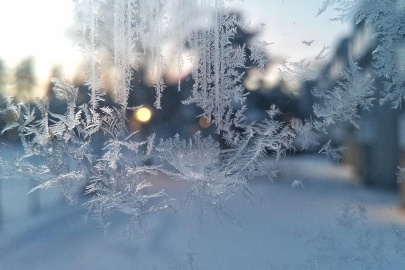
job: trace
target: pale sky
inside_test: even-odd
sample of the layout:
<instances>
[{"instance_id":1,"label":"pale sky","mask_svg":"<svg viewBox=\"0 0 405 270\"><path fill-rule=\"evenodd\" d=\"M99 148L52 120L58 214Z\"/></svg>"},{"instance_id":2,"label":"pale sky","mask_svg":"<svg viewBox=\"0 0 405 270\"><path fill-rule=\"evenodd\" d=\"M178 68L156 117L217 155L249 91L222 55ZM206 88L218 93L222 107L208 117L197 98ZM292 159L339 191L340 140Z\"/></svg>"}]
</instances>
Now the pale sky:
<instances>
[{"instance_id":1,"label":"pale sky","mask_svg":"<svg viewBox=\"0 0 405 270\"><path fill-rule=\"evenodd\" d=\"M39 94L47 85L52 67L61 66L63 76L67 79L72 80L77 72L78 66L81 60L81 54L74 45L72 38L68 35L68 31L72 29L74 4L72 0L2 0L0 4L0 31L1 35L0 50L0 58L4 60L9 71L13 70L20 61L29 56L33 56L38 86L37 90ZM344 26L337 22L329 22L329 18L333 17L333 12L328 12L316 18L316 13L323 0L245 0L244 2L235 0L232 5L242 11L244 18L251 21L251 26L261 30L260 38L275 44L268 46L270 56L290 56L292 60L298 60L305 57L312 58L321 50L324 44L329 45L333 48L337 41L348 34L349 26ZM301 43L302 40L311 40L316 39L310 48ZM259 25L264 22L264 27Z\"/></svg>"},{"instance_id":2,"label":"pale sky","mask_svg":"<svg viewBox=\"0 0 405 270\"><path fill-rule=\"evenodd\" d=\"M311 62L311 68L315 69L328 62L341 39L349 35L352 29L350 24L342 24L339 22L328 20L337 16L333 10L327 10L323 15L316 17L319 8L325 0L245 0L239 1L235 0L231 5L236 9L242 11L245 20L251 21L251 27L260 31L259 39L263 39L268 42L274 42L274 44L268 46L268 52L271 58L275 58L289 57L290 61L298 61L304 58ZM264 78L268 86L272 86L278 82L278 68L281 65L274 65L267 68ZM324 59L319 61L315 61L314 57L321 51L324 45L330 46L329 55ZM311 46L307 46L301 42L304 40L309 41L314 40ZM299 87L299 82L290 82L292 88Z\"/></svg>"},{"instance_id":3,"label":"pale sky","mask_svg":"<svg viewBox=\"0 0 405 270\"><path fill-rule=\"evenodd\" d=\"M274 44L268 47L271 55L284 56L289 56L294 60L298 60L306 57L310 58L316 55L322 48L324 44L328 45L332 47L332 51L338 41L350 33L350 25L343 25L339 22L329 21L335 15L333 11L328 11L318 17L316 15L324 0L246 0L244 1L235 1L232 5L243 12L245 20L250 20L252 28L261 29L261 33L260 38L270 42L274 42ZM315 40L313 44L309 47L302 44L302 40ZM266 25L263 27L259 26L262 22Z\"/></svg>"},{"instance_id":4,"label":"pale sky","mask_svg":"<svg viewBox=\"0 0 405 270\"><path fill-rule=\"evenodd\" d=\"M73 40L69 37L67 32L73 21L73 3L69 0L2 0L0 3L0 33L1 37L0 48L0 58L5 61L6 66L11 72L19 62L28 57L34 57L35 72L38 84L37 91L41 91L47 85L52 68L58 65L62 67L63 74L67 79L71 80L82 54L73 45Z\"/></svg>"}]
</instances>

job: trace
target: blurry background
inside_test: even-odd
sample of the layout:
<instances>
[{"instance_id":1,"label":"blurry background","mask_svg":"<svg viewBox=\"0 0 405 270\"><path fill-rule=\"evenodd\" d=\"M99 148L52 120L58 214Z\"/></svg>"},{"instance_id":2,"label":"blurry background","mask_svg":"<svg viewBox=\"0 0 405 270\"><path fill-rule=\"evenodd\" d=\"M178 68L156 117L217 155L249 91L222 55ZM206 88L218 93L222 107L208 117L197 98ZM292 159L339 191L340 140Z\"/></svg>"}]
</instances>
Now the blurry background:
<instances>
[{"instance_id":1,"label":"blurry background","mask_svg":"<svg viewBox=\"0 0 405 270\"><path fill-rule=\"evenodd\" d=\"M400 209L404 204L396 178L397 166L404 166L403 151L405 147L405 116L401 110L391 110L389 106L377 106L370 112L363 112L359 130L351 125L336 127L328 131L328 137L318 138L322 144L331 139L335 145L348 147L343 159L338 165L313 151L295 153L275 165L280 171L279 178L273 183L254 182L253 187L263 206L251 210L242 197L233 198L228 209L242 225L221 224L214 216L199 232L198 225L183 211L172 218L171 213L152 218L149 232L133 241L126 239L124 218L117 216L108 236L102 236L102 232L90 218L86 223L80 217L86 213L81 205L67 207L57 189L41 190L27 196L27 191L35 185L35 181L23 179L18 181L0 180L0 269L166 269L275 269L291 259L300 263L311 257L311 247L304 238L336 221L346 205L363 206L368 208L370 228L386 233L392 222L405 225L405 217ZM250 43L254 38L274 43L267 46L269 63L263 73L253 66L244 76L244 85L249 92L247 117L249 121L262 120L271 104L279 106L287 123L294 116L302 119L311 117L313 100L310 91L315 86L330 88L334 86L350 57L354 57L364 69L371 69L371 54L378 42L370 38L372 26L344 24L327 20L335 15L330 11L316 18L317 12L323 1L277 0L234 1L230 6L246 23L250 22L249 30L239 30L233 45ZM81 89L78 103L88 102L87 88L84 84L84 60L75 43L74 4L71 0L10 1L0 1L0 94L11 94L17 99L47 96L51 99L51 111L64 112L51 90L50 77L66 78ZM188 97L193 83L189 73L191 66L187 64L182 75L182 92L177 92L177 73L169 68L164 76L168 86L163 95L161 111L153 108L155 92L145 64L133 75L129 106L145 105L143 109L129 116L131 130L140 130L143 137L155 132L158 138L172 137L177 133L188 138L198 130L218 137L206 119L195 117L202 112L193 105L183 106L180 102ZM287 57L292 61L307 59L319 75L315 81L287 82L279 80L278 73L281 59ZM102 78L107 94L106 103L113 104L112 48L105 46L100 49L103 63ZM0 140L16 151L20 149L17 133L12 130L1 135ZM173 194L181 195L182 187L159 177L155 181ZM319 61L314 59L325 45L332 47L327 56ZM107 5L104 11L105 24L112 23L111 9ZM290 185L296 180L303 183L297 189ZM2 155L12 154L6 147L1 147ZM100 34L107 39L112 34L106 30ZM11 120L4 117L0 121L0 127ZM392 259L400 266L404 257ZM219 233L221 237L212 240L212 233ZM310 47L301 42L314 40ZM381 81L375 79L376 88L381 87ZM166 59L173 59L168 51Z\"/></svg>"}]
</instances>

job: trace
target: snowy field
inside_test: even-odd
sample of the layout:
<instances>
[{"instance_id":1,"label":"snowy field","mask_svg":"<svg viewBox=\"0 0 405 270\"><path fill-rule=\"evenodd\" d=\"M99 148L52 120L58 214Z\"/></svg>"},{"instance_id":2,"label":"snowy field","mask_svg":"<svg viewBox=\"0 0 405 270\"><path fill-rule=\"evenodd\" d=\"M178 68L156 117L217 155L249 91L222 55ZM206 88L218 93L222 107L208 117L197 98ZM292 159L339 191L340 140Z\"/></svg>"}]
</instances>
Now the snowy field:
<instances>
[{"instance_id":1,"label":"snowy field","mask_svg":"<svg viewBox=\"0 0 405 270\"><path fill-rule=\"evenodd\" d=\"M173 203L176 213L169 210L157 213L148 218L143 230L133 231L129 236L125 217L117 214L108 219L111 223L106 236L96 222L90 217L85 221L86 212L81 203L73 206L66 205L57 190L40 191L41 210L36 214L29 214L28 181L3 181L3 215L4 221L0 234L0 270L29 269L84 269L266 269L405 269L405 214L399 208L399 196L394 193L369 189L357 185L346 168L312 156L302 156L284 159L279 163L280 175L274 182L264 179L257 179L252 182L251 189L254 195L254 202L248 202L244 196L238 194L227 201L225 213L217 213L207 208L201 221L201 211L181 201L186 187L162 176L151 180L159 188L164 188L166 192L176 199ZM290 186L296 180L304 185Z\"/></svg>"}]
</instances>

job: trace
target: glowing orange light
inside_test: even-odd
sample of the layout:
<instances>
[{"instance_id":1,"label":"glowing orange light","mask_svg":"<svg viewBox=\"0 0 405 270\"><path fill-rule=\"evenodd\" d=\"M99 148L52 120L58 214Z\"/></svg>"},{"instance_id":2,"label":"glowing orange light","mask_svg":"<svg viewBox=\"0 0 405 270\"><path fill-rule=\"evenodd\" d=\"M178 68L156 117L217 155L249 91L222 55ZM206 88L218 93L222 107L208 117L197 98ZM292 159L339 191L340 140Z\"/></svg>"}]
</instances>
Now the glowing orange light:
<instances>
[{"instance_id":1,"label":"glowing orange light","mask_svg":"<svg viewBox=\"0 0 405 270\"><path fill-rule=\"evenodd\" d=\"M148 122L151 118L152 114L151 110L145 107L144 107L137 109L135 112L135 116L137 120L144 123Z\"/></svg>"},{"instance_id":2,"label":"glowing orange light","mask_svg":"<svg viewBox=\"0 0 405 270\"><path fill-rule=\"evenodd\" d=\"M211 124L206 117L202 116L203 117L200 117L199 121L199 125L203 128L208 128Z\"/></svg>"}]
</instances>

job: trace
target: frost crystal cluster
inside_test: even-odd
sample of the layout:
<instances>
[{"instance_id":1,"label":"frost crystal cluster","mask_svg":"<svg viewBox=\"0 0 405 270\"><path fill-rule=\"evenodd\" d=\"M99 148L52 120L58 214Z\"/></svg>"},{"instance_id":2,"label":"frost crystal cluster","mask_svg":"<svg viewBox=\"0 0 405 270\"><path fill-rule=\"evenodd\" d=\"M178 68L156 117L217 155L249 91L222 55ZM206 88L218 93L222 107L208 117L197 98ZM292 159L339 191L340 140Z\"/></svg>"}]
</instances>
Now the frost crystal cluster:
<instances>
[{"instance_id":1,"label":"frost crystal cluster","mask_svg":"<svg viewBox=\"0 0 405 270\"><path fill-rule=\"evenodd\" d=\"M3 175L7 177L24 177L37 180L40 184L31 191L58 184L68 200L74 201L77 190L84 186L91 197L86 204L96 215L100 221L114 209L130 215L134 221L140 221L145 216L161 209L170 208L169 200L163 190L151 192L148 176L160 173L164 173L178 180L192 183L189 197L197 197L209 204L219 202L240 188L247 191L247 180L256 175L268 172L262 158L270 151L278 158L292 147L294 132L289 126L274 119L280 113L274 105L269 111L269 119L259 123L247 124L244 117L246 93L242 81L247 59L253 62L260 70L264 70L267 60L265 49L267 42L257 40L246 49L246 45L234 47L233 42L238 28L245 27L236 15L228 10L224 0L176 0L172 1L154 0L116 0L112 2L97 0L77 0L76 12L79 25L77 33L79 45L87 61L86 70L86 84L90 92L90 102L77 106L78 89L67 81L52 79L53 89L57 99L67 104L65 113L60 114L50 111L49 101L45 98L36 100L36 107L31 109L29 101L15 102L12 97L6 97L1 113L12 116L13 121L4 128L2 132L17 128L25 152L21 155L16 154L12 162L4 163ZM154 148L155 134L140 142L134 141L128 127L127 112L136 109L127 107L133 74L141 63L148 62L147 72L153 79L156 93L155 108L162 109L161 99L166 87L163 74L167 68L163 45L173 41L176 45L172 53L176 55L179 76L187 59L193 66L191 73L193 84L190 97L183 101L184 104L194 104L203 110L203 116L214 125L229 145L226 150L221 150L218 143L210 137L204 137L198 132L188 141L177 136L173 139L163 140ZM105 94L101 80L102 59L100 51L104 42L112 46L114 62L114 106L104 106ZM100 30L105 26L102 10L112 5L114 14L112 31L113 41L105 41ZM160 166L144 165L156 152L162 161L167 161L172 167L173 171ZM93 143L100 138L100 133L105 143L101 148ZM183 91L179 77L178 91ZM239 111L232 105L239 102ZM39 111L41 117L36 117Z\"/></svg>"},{"instance_id":2,"label":"frost crystal cluster","mask_svg":"<svg viewBox=\"0 0 405 270\"><path fill-rule=\"evenodd\" d=\"M41 181L37 188L47 188L57 183L68 200L74 200L78 189L85 185L91 197L87 203L100 220L114 210L129 214L135 222L158 210L170 208L170 197L162 190L152 191L149 175L163 173L177 180L191 183L189 197L201 199L210 205L218 205L237 190L248 193L248 180L258 175L275 175L263 160L266 155L272 155L277 159L294 149L294 140L298 140L302 150L318 147L317 134L326 131L329 126L349 122L356 124L359 109L371 109L374 94L373 79L352 60L342 74L342 80L331 90L315 88L312 92L318 101L314 108L314 119L292 119L288 124L280 121L281 111L274 105L270 106L265 121L249 123L245 117L247 92L241 82L250 62L264 73L267 62L266 50L270 43L256 39L250 44L235 46L236 31L247 27L236 14L229 11L226 0L115 0L111 3L104 0L76 0L76 9L78 21L78 43L86 59L86 84L90 92L90 102L77 106L78 88L66 81L53 79L53 90L59 100L66 104L65 114L50 112L48 99L37 99L35 109L27 101L15 102L12 97L5 98L0 113L12 116L13 120L1 132L17 128L24 150L22 155L16 154L13 162L3 163L3 177L24 177ZM155 108L164 110L161 100L166 87L164 74L169 65L165 52L168 44L175 44L173 51L178 71L178 91L184 91L180 76L187 60L192 63L190 96L183 101L184 105L195 104L207 121L214 124L217 132L227 144L224 150L212 137L204 137L198 131L192 139L182 138L160 139L160 143L154 147L155 134L143 141L135 141L128 127L127 113L135 108L128 106L132 78L141 63L148 62L147 71L153 80L155 91ZM373 54L376 74L386 78L383 102L390 101L396 108L402 103L405 82L404 67L399 65L392 51L396 49L403 52L404 22L403 9L393 8L394 1L371 0L367 1L367 9L363 9L362 1L340 0L327 0L319 11L319 15L330 6L336 6L340 14L338 19L344 21L354 18L358 22L364 20L373 24L377 29L374 36L382 41ZM100 45L112 46L114 65L114 106L102 106L105 99L101 77L101 65ZM278 76L285 81L297 80L302 81L315 79L317 75L307 60L291 61L287 58L282 60ZM104 21L101 10L112 6L113 15L112 40L105 41L100 31ZM332 149L330 141L318 151L338 161L342 148ZM154 155L172 167L143 164ZM330 46L325 45L315 57L315 62L324 59L329 53ZM100 148L94 144L95 137L99 138L101 133L105 144ZM301 42L309 47L314 40Z\"/></svg>"},{"instance_id":3,"label":"frost crystal cluster","mask_svg":"<svg viewBox=\"0 0 405 270\"><path fill-rule=\"evenodd\" d=\"M385 78L383 95L380 101L381 103L392 102L392 107L399 108L404 98L405 84L404 60L405 33L404 26L405 22L403 1L385 0L325 0L318 13L320 15L332 6L339 15L331 20L345 22L353 20L356 24L363 23L369 24L374 30L372 36L379 43L373 52L373 71L379 77Z\"/></svg>"}]
</instances>

